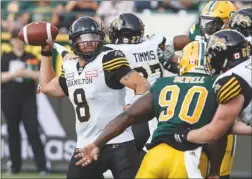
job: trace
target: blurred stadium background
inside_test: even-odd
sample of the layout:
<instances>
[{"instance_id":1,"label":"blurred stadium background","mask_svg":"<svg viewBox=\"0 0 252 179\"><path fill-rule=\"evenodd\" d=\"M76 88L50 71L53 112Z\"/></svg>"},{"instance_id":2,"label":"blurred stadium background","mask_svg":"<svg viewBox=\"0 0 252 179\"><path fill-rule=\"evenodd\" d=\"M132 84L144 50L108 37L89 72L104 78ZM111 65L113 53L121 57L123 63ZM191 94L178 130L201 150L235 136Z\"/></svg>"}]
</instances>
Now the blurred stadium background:
<instances>
[{"instance_id":1,"label":"blurred stadium background","mask_svg":"<svg viewBox=\"0 0 252 179\"><path fill-rule=\"evenodd\" d=\"M104 24L106 34L108 31L108 26L112 19L120 12L135 12L143 21L145 25L145 35L159 34L163 35L172 40L175 35L188 34L190 28L193 23L197 21L201 9L205 2L194 0L179 0L173 1L169 0L157 1L116 1L1 1L1 54L8 52L12 49L9 44L10 32L21 28L25 25L33 21L46 21L51 23L58 27L60 32L57 38L57 42L65 46L70 50L68 43L68 29L70 25L76 18L86 15L92 16L100 21ZM48 167L55 173L49 177L64 177L65 173L75 145L75 133L74 128L75 122L73 110L68 98L58 99L48 97L42 94L38 94L37 99L41 136L44 143ZM232 175L234 177L252 177L251 152L251 137L238 137L235 159ZM27 138L21 123L22 145L22 154L23 164L22 168L24 172L14 177L19 178L39 177L36 173L28 173L36 170L30 145L28 143ZM8 142L6 126L4 115L2 115L1 122L1 169L3 177L7 177L4 173L8 165L8 161L9 153L7 144ZM61 57L54 52L53 55L54 59L53 61L56 72L60 75L62 61ZM32 53L39 59L40 57L40 47L25 46L26 50ZM238 0L234 2L239 8L252 5Z\"/></svg>"}]
</instances>

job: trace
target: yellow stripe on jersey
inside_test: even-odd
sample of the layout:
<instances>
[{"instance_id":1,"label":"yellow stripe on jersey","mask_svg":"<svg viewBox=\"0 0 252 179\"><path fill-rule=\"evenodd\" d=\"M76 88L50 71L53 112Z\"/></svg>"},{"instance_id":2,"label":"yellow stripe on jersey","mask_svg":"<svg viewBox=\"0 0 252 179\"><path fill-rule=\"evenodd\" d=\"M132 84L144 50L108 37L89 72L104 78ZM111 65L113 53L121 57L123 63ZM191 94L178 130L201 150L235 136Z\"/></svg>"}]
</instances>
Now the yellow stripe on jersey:
<instances>
[{"instance_id":1,"label":"yellow stripe on jersey","mask_svg":"<svg viewBox=\"0 0 252 179\"><path fill-rule=\"evenodd\" d=\"M63 64L61 67L61 75L59 76L64 77L65 76L65 72L63 68Z\"/></svg>"},{"instance_id":2,"label":"yellow stripe on jersey","mask_svg":"<svg viewBox=\"0 0 252 179\"><path fill-rule=\"evenodd\" d=\"M218 98L221 99L230 91L238 85L239 85L238 81L236 80L234 80L229 86L222 90L222 91Z\"/></svg>"},{"instance_id":3,"label":"yellow stripe on jersey","mask_svg":"<svg viewBox=\"0 0 252 179\"><path fill-rule=\"evenodd\" d=\"M232 93L221 101L219 102L221 103L225 103L229 100L239 95L241 91L241 87L239 90Z\"/></svg>"},{"instance_id":4,"label":"yellow stripe on jersey","mask_svg":"<svg viewBox=\"0 0 252 179\"><path fill-rule=\"evenodd\" d=\"M232 93L233 93L240 90L240 85L231 85L236 87L232 88L231 87L229 91L228 89L228 92L219 99L223 99L227 98L227 97L232 95Z\"/></svg>"},{"instance_id":5,"label":"yellow stripe on jersey","mask_svg":"<svg viewBox=\"0 0 252 179\"><path fill-rule=\"evenodd\" d=\"M232 77L227 83L223 85L217 93L217 99L218 99L220 94L222 94L222 91L226 89L230 84L231 83L234 81L235 81L235 77Z\"/></svg>"},{"instance_id":6,"label":"yellow stripe on jersey","mask_svg":"<svg viewBox=\"0 0 252 179\"><path fill-rule=\"evenodd\" d=\"M230 79L220 90L217 96L217 98L220 103L224 103L238 95L239 95L240 91L241 91L241 87L237 80L234 77ZM229 84L228 86L226 85Z\"/></svg>"},{"instance_id":7,"label":"yellow stripe on jersey","mask_svg":"<svg viewBox=\"0 0 252 179\"><path fill-rule=\"evenodd\" d=\"M105 69L104 67L104 70L109 71L114 70L122 66L129 66L129 64L128 63L125 63L121 64L108 68Z\"/></svg>"},{"instance_id":8,"label":"yellow stripe on jersey","mask_svg":"<svg viewBox=\"0 0 252 179\"><path fill-rule=\"evenodd\" d=\"M114 62L111 64L103 65L103 68L108 68L121 63L128 63L127 60L123 59L119 59L121 60L118 60Z\"/></svg>"},{"instance_id":9,"label":"yellow stripe on jersey","mask_svg":"<svg viewBox=\"0 0 252 179\"><path fill-rule=\"evenodd\" d=\"M124 57L118 57L120 58L116 58L112 60L107 61L109 62L104 62L103 65L107 65L117 61L119 60L123 60L122 59L127 61L128 60Z\"/></svg>"},{"instance_id":10,"label":"yellow stripe on jersey","mask_svg":"<svg viewBox=\"0 0 252 179\"><path fill-rule=\"evenodd\" d=\"M129 64L126 58L118 58L111 60L107 62L103 63L103 66L104 70L109 71L119 68L121 66L129 66Z\"/></svg>"}]
</instances>

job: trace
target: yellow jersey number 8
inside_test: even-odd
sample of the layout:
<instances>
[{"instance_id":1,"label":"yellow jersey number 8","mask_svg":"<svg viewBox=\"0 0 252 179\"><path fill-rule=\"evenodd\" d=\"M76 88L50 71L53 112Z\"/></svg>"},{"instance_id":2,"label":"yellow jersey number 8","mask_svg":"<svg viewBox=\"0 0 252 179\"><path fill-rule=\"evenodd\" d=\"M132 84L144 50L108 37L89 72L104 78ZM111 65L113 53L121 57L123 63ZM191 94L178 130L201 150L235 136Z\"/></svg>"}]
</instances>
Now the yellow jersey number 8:
<instances>
[{"instance_id":1,"label":"yellow jersey number 8","mask_svg":"<svg viewBox=\"0 0 252 179\"><path fill-rule=\"evenodd\" d=\"M179 117L181 120L191 124L197 123L199 120L208 95L208 92L206 88L201 86L192 86L188 91L183 100L179 114ZM162 107L167 107L166 111L162 111L159 116L159 120L160 122L169 120L174 116L175 110L178 100L180 94L180 88L176 85L170 85L172 86L167 86L163 88L159 96L159 105ZM188 115L189 109L194 96L198 93L199 94L197 103L191 116ZM167 93L170 92L170 99L166 99Z\"/></svg>"}]
</instances>

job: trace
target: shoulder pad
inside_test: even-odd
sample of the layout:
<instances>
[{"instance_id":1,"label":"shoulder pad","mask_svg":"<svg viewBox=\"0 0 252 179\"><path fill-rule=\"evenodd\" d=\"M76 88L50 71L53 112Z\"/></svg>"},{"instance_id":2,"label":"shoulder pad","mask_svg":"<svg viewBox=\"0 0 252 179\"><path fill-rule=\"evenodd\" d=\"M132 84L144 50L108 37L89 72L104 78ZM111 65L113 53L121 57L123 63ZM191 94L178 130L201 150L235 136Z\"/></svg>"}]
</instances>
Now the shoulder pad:
<instances>
[{"instance_id":1,"label":"shoulder pad","mask_svg":"<svg viewBox=\"0 0 252 179\"><path fill-rule=\"evenodd\" d=\"M67 68L72 66L73 64L75 66L78 62L78 58L80 57L74 56L68 59L65 59L62 64L62 69L66 70Z\"/></svg>"},{"instance_id":2,"label":"shoulder pad","mask_svg":"<svg viewBox=\"0 0 252 179\"><path fill-rule=\"evenodd\" d=\"M72 61L78 60L79 57L73 54L68 53L63 59L63 62L70 61L71 61L74 60Z\"/></svg>"},{"instance_id":3,"label":"shoulder pad","mask_svg":"<svg viewBox=\"0 0 252 179\"><path fill-rule=\"evenodd\" d=\"M107 53L107 54L103 56L102 62L103 68L106 71L111 71L116 69L120 67L126 65L124 66L129 66L129 64L123 52L119 50L113 50Z\"/></svg>"},{"instance_id":4,"label":"shoulder pad","mask_svg":"<svg viewBox=\"0 0 252 179\"><path fill-rule=\"evenodd\" d=\"M149 40L154 41L159 44L160 44L164 41L162 40L166 37L160 35L154 34L152 35L147 37L146 40Z\"/></svg>"},{"instance_id":5,"label":"shoulder pad","mask_svg":"<svg viewBox=\"0 0 252 179\"><path fill-rule=\"evenodd\" d=\"M112 44L106 44L108 45L104 45L102 49L102 52L106 52L110 50L113 50L113 48L108 46L110 45L114 45Z\"/></svg>"}]
</instances>

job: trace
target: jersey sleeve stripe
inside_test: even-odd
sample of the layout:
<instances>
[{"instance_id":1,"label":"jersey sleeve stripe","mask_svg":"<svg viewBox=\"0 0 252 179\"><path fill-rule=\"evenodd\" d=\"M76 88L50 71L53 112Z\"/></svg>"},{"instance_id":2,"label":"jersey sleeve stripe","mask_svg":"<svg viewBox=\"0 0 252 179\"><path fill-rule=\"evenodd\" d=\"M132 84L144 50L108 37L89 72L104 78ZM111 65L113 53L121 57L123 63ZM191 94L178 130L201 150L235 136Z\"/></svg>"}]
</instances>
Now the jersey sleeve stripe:
<instances>
[{"instance_id":1,"label":"jersey sleeve stripe","mask_svg":"<svg viewBox=\"0 0 252 179\"><path fill-rule=\"evenodd\" d=\"M239 84L237 80L234 80L231 84L220 92L218 98L219 99L223 98L227 93L237 86L239 86Z\"/></svg>"},{"instance_id":2,"label":"jersey sleeve stripe","mask_svg":"<svg viewBox=\"0 0 252 179\"><path fill-rule=\"evenodd\" d=\"M119 64L115 66L109 67L111 68L107 68L105 69L104 67L104 70L109 71L114 70L122 66L129 66L129 64L127 63L122 63L120 64Z\"/></svg>"},{"instance_id":3,"label":"jersey sleeve stripe","mask_svg":"<svg viewBox=\"0 0 252 179\"><path fill-rule=\"evenodd\" d=\"M238 91L234 92L231 94L229 94L231 95L227 97L221 101L219 102L221 103L225 103L229 100L232 99L240 94L241 90L240 88Z\"/></svg>"},{"instance_id":4,"label":"jersey sleeve stripe","mask_svg":"<svg viewBox=\"0 0 252 179\"><path fill-rule=\"evenodd\" d=\"M128 60L124 57L118 57L120 58L116 58L112 60L110 60L108 61L103 63L103 65L107 65L117 61L120 60L126 60L126 61Z\"/></svg>"},{"instance_id":5,"label":"jersey sleeve stripe","mask_svg":"<svg viewBox=\"0 0 252 179\"><path fill-rule=\"evenodd\" d=\"M237 95L237 91L240 92L241 90L241 89L240 85L236 85L236 87L231 90L225 95L221 98L220 98L219 102L222 103L229 100L230 99L231 99L238 95L239 93Z\"/></svg>"},{"instance_id":6,"label":"jersey sleeve stripe","mask_svg":"<svg viewBox=\"0 0 252 179\"><path fill-rule=\"evenodd\" d=\"M65 73L65 70L63 69L63 65L61 65L61 75L59 76L64 77Z\"/></svg>"},{"instance_id":7,"label":"jersey sleeve stripe","mask_svg":"<svg viewBox=\"0 0 252 179\"><path fill-rule=\"evenodd\" d=\"M128 63L128 61L123 59L124 60L119 60L114 62L110 64L104 65L103 63L103 68L107 68L121 63Z\"/></svg>"},{"instance_id":8,"label":"jersey sleeve stripe","mask_svg":"<svg viewBox=\"0 0 252 179\"><path fill-rule=\"evenodd\" d=\"M60 76L62 77L66 76L65 75L64 71L62 71Z\"/></svg>"},{"instance_id":9,"label":"jersey sleeve stripe","mask_svg":"<svg viewBox=\"0 0 252 179\"><path fill-rule=\"evenodd\" d=\"M200 52L199 56L200 58L198 59L200 59L199 63L201 63L198 65L205 66L206 63L205 62L206 57L205 57L204 53L205 55L205 48L206 50L205 43L204 41L200 41L200 50L199 48Z\"/></svg>"},{"instance_id":10,"label":"jersey sleeve stripe","mask_svg":"<svg viewBox=\"0 0 252 179\"><path fill-rule=\"evenodd\" d=\"M222 86L220 90L218 91L217 98L219 98L219 96L222 92L222 91L226 89L226 87L228 87L235 79L235 77L232 77L226 84Z\"/></svg>"}]
</instances>

